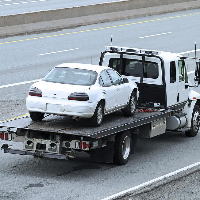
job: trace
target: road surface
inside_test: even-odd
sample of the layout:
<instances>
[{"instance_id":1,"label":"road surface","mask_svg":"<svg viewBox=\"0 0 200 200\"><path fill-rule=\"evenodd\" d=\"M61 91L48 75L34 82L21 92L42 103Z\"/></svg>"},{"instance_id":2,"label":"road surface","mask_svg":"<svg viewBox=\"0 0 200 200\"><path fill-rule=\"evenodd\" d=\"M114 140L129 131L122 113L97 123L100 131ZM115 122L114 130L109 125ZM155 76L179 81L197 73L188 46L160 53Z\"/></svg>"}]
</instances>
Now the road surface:
<instances>
[{"instance_id":1,"label":"road surface","mask_svg":"<svg viewBox=\"0 0 200 200\"><path fill-rule=\"evenodd\" d=\"M0 121L27 113L24 103L30 86L35 80L40 79L52 68L56 65L65 62L74 62L98 64L100 52L104 50L105 46L110 44L110 36L113 35L113 45L117 45L160 50L175 52L191 52L194 48L194 42L200 49L200 40L199 36L200 26L200 10L192 10L188 11L139 18L99 24L54 32L31 35L17 36L0 40L0 89L1 93L0 102ZM79 200L83 199L94 200L99 200L131 187L135 186L178 169L199 161L200 159L199 149L200 135L194 138L187 138L184 134L178 133L167 133L151 139L139 138L135 154L131 156L129 162L124 166L116 166L112 164L108 164L91 162L87 154L82 154L75 160L65 161L45 159L39 159L28 156L12 155L0 153L0 178L1 182L0 193L0 199L4 200L9 199L15 200L20 199L25 200L46 199L74 199ZM189 67L187 71L191 72L195 69ZM16 149L20 144L13 144ZM0 140L0 147L4 142ZM192 79L192 73L189 78Z\"/></svg>"}]
</instances>

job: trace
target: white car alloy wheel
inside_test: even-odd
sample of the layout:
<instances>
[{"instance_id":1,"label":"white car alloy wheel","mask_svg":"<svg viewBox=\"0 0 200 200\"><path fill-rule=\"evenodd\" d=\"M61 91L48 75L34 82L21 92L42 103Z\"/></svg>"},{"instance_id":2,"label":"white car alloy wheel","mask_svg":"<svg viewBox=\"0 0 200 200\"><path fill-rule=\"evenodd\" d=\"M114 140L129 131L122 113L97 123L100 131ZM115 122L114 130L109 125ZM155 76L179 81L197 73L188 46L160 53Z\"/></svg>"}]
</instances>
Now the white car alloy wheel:
<instances>
[{"instance_id":1,"label":"white car alloy wheel","mask_svg":"<svg viewBox=\"0 0 200 200\"><path fill-rule=\"evenodd\" d=\"M99 102L97 105L96 109L92 118L91 119L91 124L92 126L96 126L96 127L100 126L103 120L103 111L104 107L102 102Z\"/></svg>"},{"instance_id":2,"label":"white car alloy wheel","mask_svg":"<svg viewBox=\"0 0 200 200\"><path fill-rule=\"evenodd\" d=\"M135 112L136 106L135 99L135 95L131 95L130 104L130 112L133 113Z\"/></svg>"},{"instance_id":3,"label":"white car alloy wheel","mask_svg":"<svg viewBox=\"0 0 200 200\"><path fill-rule=\"evenodd\" d=\"M123 115L128 117L133 115L135 111L136 107L136 95L133 91L130 97L129 101L127 105L127 106L121 111L125 114Z\"/></svg>"},{"instance_id":4,"label":"white car alloy wheel","mask_svg":"<svg viewBox=\"0 0 200 200\"><path fill-rule=\"evenodd\" d=\"M123 141L122 148L122 155L124 160L125 160L129 157L130 151L130 137L126 136Z\"/></svg>"},{"instance_id":5,"label":"white car alloy wheel","mask_svg":"<svg viewBox=\"0 0 200 200\"><path fill-rule=\"evenodd\" d=\"M97 124L101 124L103 120L103 109L101 103L97 108Z\"/></svg>"}]
</instances>

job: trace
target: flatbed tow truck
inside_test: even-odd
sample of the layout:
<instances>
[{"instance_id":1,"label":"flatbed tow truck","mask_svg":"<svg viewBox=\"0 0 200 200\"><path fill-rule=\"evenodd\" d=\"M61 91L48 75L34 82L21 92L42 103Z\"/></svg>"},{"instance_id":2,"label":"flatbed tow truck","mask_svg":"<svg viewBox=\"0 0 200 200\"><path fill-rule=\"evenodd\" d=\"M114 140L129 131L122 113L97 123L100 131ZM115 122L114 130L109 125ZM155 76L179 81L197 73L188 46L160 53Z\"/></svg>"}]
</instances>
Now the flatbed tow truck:
<instances>
[{"instance_id":1,"label":"flatbed tow truck","mask_svg":"<svg viewBox=\"0 0 200 200\"><path fill-rule=\"evenodd\" d=\"M185 58L180 58L180 56L175 54L168 54L150 51L118 47L108 47L106 51L101 55L100 64L108 65L116 69L122 74L125 63L129 63L129 73L132 73L133 79L138 85L139 95L137 103L138 107L135 113L132 117L124 117L121 111L105 116L103 124L99 127L91 127L86 119L76 121L69 117L63 116L46 115L44 119L40 122L33 122L28 115L25 117L20 117L14 120L9 121L5 121L0 124L0 139L7 141L19 142L23 142L23 149L12 149L7 143L3 144L1 148L6 153L25 155L30 155L38 157L42 157L64 159L74 158L78 152L83 151L89 153L91 160L109 163L113 162L120 165L127 164L130 154L134 152L135 147L138 135L149 138L165 133L167 131L180 131L185 132L186 136L193 137L197 135L199 129L200 103L200 94L192 90L188 83L185 62ZM196 80L200 80L199 66L199 62L196 62ZM150 70L148 78L148 66L156 68L155 71ZM118 62L118 68L110 65ZM138 73L144 73L146 69L147 74L136 74Z\"/></svg>"}]
</instances>

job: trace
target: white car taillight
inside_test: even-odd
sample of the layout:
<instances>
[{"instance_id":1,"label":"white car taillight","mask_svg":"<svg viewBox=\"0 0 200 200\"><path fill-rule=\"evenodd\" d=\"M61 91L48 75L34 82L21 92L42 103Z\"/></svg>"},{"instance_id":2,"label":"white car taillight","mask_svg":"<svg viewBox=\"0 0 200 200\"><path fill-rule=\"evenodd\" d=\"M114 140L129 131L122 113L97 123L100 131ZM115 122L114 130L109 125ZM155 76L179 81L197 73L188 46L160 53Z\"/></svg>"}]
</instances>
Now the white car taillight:
<instances>
[{"instance_id":1,"label":"white car taillight","mask_svg":"<svg viewBox=\"0 0 200 200\"><path fill-rule=\"evenodd\" d=\"M76 93L72 93L68 96L68 100L72 100L83 101L88 101L89 100L89 96L85 93L81 93L75 92Z\"/></svg>"},{"instance_id":2,"label":"white car taillight","mask_svg":"<svg viewBox=\"0 0 200 200\"><path fill-rule=\"evenodd\" d=\"M42 97L42 91L39 89L35 87L31 87L29 91L29 95L31 96L35 96Z\"/></svg>"}]
</instances>

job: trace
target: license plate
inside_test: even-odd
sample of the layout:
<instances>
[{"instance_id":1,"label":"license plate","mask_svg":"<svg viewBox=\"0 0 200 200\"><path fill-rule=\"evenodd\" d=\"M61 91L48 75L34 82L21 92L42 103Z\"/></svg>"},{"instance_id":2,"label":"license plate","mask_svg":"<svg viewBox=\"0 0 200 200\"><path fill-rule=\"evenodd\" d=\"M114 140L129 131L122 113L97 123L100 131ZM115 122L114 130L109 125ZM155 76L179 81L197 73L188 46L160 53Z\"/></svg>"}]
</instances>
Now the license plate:
<instances>
[{"instance_id":1,"label":"license plate","mask_svg":"<svg viewBox=\"0 0 200 200\"><path fill-rule=\"evenodd\" d=\"M47 104L47 111L52 112L60 112L60 105L54 104Z\"/></svg>"}]
</instances>

